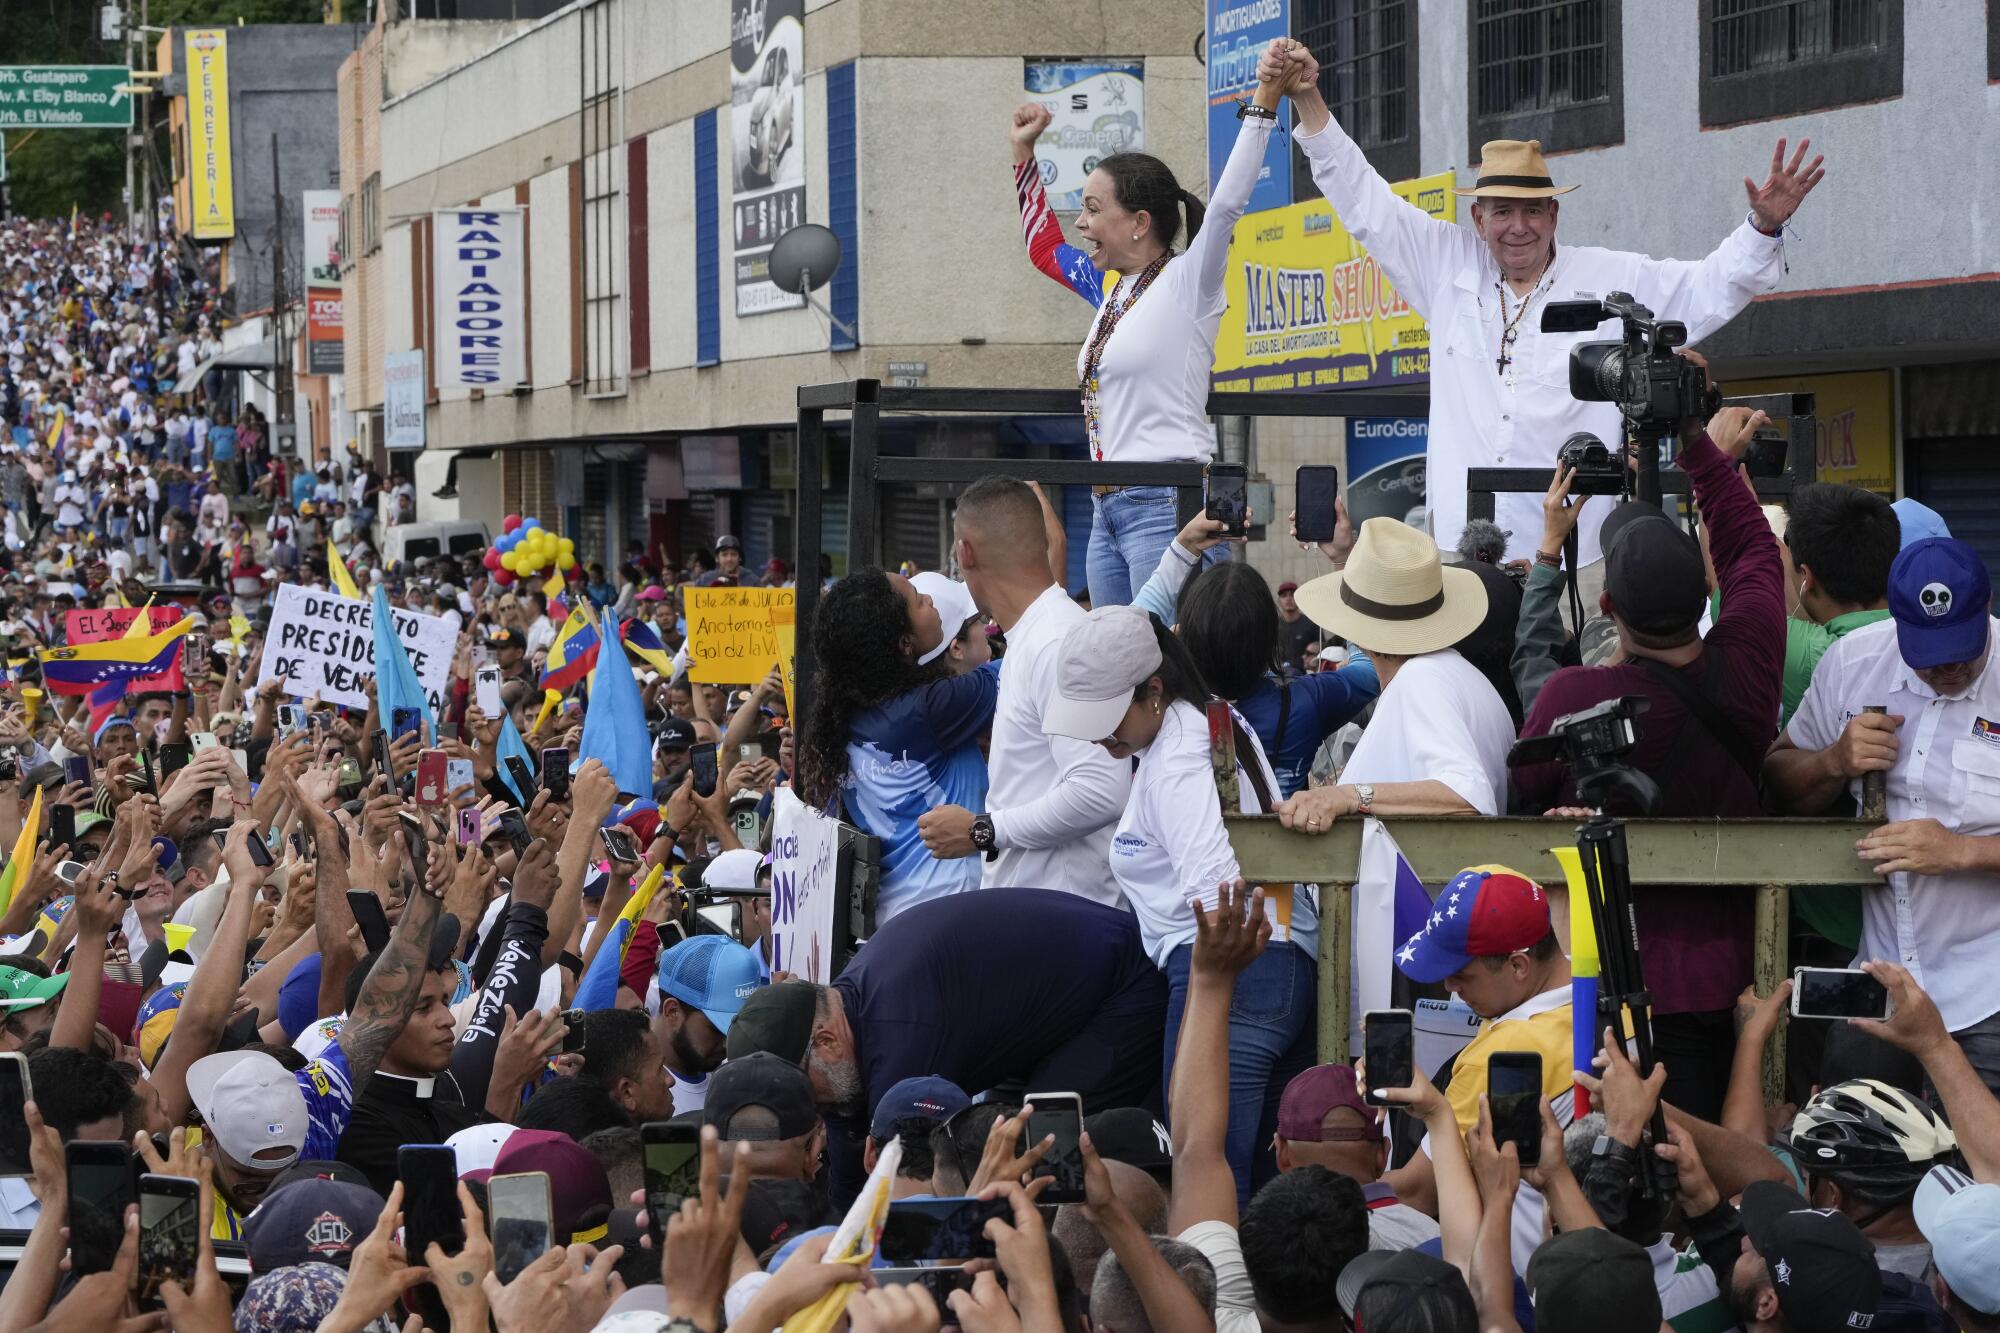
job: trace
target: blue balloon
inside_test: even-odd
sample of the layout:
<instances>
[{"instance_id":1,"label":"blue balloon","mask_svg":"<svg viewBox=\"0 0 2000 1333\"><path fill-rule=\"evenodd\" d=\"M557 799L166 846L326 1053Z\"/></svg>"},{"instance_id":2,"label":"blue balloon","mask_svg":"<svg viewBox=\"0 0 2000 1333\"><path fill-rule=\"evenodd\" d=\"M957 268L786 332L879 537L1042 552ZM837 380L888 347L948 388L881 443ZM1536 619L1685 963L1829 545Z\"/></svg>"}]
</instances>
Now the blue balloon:
<instances>
[{"instance_id":1,"label":"blue balloon","mask_svg":"<svg viewBox=\"0 0 2000 1333\"><path fill-rule=\"evenodd\" d=\"M540 529L540 524L538 518L529 517L523 519L521 526L521 530L530 529Z\"/></svg>"},{"instance_id":2,"label":"blue balloon","mask_svg":"<svg viewBox=\"0 0 2000 1333\"><path fill-rule=\"evenodd\" d=\"M516 532L504 534L499 540L497 544L503 554L514 550L519 541L519 528Z\"/></svg>"}]
</instances>

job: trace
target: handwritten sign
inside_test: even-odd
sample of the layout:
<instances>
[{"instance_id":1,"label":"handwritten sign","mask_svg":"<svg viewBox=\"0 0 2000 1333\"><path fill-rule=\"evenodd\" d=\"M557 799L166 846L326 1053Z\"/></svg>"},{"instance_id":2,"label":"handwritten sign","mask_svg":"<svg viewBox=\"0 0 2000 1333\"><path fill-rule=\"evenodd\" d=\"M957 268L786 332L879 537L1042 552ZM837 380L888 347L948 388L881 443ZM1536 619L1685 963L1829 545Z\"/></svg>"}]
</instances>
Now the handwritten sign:
<instances>
[{"instance_id":1,"label":"handwritten sign","mask_svg":"<svg viewBox=\"0 0 2000 1333\"><path fill-rule=\"evenodd\" d=\"M685 587L683 593L688 630L689 674L692 681L728 685L749 685L763 679L781 656L778 634L772 615L773 608L795 608L795 589L788 588Z\"/></svg>"},{"instance_id":2,"label":"handwritten sign","mask_svg":"<svg viewBox=\"0 0 2000 1333\"><path fill-rule=\"evenodd\" d=\"M287 694L365 709L368 700L360 685L361 677L375 673L371 603L287 584L279 586L259 672L259 680L285 676ZM435 714L442 714L457 637L451 620L392 608L398 635Z\"/></svg>"},{"instance_id":3,"label":"handwritten sign","mask_svg":"<svg viewBox=\"0 0 2000 1333\"><path fill-rule=\"evenodd\" d=\"M65 641L73 645L108 641L122 637L141 614L141 608L83 608L67 611L64 616ZM168 671L148 677L133 679L126 686L127 694L159 690L178 691L187 689L179 656ZM180 605L155 605L147 609L150 632L161 632L178 623L188 613Z\"/></svg>"},{"instance_id":4,"label":"handwritten sign","mask_svg":"<svg viewBox=\"0 0 2000 1333\"><path fill-rule=\"evenodd\" d=\"M796 627L795 606L779 606L773 607L771 613L778 644L778 664L781 670L786 706L786 717L793 720L797 717L794 705L794 695L796 671Z\"/></svg>"},{"instance_id":5,"label":"handwritten sign","mask_svg":"<svg viewBox=\"0 0 2000 1333\"><path fill-rule=\"evenodd\" d=\"M775 790L772 841L772 971L789 971L799 978L823 984L831 980L838 890L838 823L802 803L787 786Z\"/></svg>"}]
</instances>

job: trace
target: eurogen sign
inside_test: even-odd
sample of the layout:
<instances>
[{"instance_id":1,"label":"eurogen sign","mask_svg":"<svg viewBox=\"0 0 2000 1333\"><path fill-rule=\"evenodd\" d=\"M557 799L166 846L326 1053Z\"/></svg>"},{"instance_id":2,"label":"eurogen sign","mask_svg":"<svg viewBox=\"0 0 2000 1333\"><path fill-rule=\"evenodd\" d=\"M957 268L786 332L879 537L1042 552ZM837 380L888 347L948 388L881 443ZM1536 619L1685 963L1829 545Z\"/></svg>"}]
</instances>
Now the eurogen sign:
<instances>
[{"instance_id":1,"label":"eurogen sign","mask_svg":"<svg viewBox=\"0 0 2000 1333\"><path fill-rule=\"evenodd\" d=\"M1425 322L1397 292L1369 254L1345 232L1326 201L1318 200L1247 215L1236 223L1225 283L1226 310L1217 334L1213 385L1219 391L1346 388L1427 382L1431 340ZM1455 221L1454 175L1445 172L1393 185L1396 194L1435 217Z\"/></svg>"}]
</instances>

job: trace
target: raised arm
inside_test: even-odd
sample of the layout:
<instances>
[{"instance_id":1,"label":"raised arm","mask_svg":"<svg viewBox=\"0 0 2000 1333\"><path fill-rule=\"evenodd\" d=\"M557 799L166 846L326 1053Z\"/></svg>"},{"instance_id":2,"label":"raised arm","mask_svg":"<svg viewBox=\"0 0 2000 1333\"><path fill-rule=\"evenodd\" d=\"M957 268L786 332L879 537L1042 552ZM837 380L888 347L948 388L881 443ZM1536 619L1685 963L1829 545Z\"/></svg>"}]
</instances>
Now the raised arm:
<instances>
[{"instance_id":1,"label":"raised arm","mask_svg":"<svg viewBox=\"0 0 2000 1333\"><path fill-rule=\"evenodd\" d=\"M1275 113L1272 118L1245 113L1225 168L1216 181L1198 231L1188 240L1185 251L1199 289L1193 307L1199 317L1218 313L1223 309L1225 268L1235 222L1241 217L1260 178L1286 71L1276 66L1268 75L1260 62L1259 81L1251 100L1254 107ZM1274 39L1273 48L1289 39Z\"/></svg>"},{"instance_id":2,"label":"raised arm","mask_svg":"<svg viewBox=\"0 0 2000 1333\"><path fill-rule=\"evenodd\" d=\"M1085 252L1064 242L1060 225L1049 206L1038 166L1034 157L1034 144L1053 118L1049 110L1038 102L1025 102L1015 109L1010 130L1015 187L1024 240L1032 263L1038 270L1077 294L1095 308L1102 304L1104 296L1102 276Z\"/></svg>"},{"instance_id":3,"label":"raised arm","mask_svg":"<svg viewBox=\"0 0 2000 1333\"><path fill-rule=\"evenodd\" d=\"M1368 162L1362 150L1335 124L1317 86L1318 64L1302 46L1294 46L1282 58L1267 52L1260 62L1260 79L1266 64L1282 60L1291 66L1290 94L1298 115L1296 142L1307 157L1315 183L1337 213L1345 229L1367 249L1412 307L1427 315L1431 306L1430 293L1460 270L1480 263L1482 244L1471 230L1435 217L1398 196Z\"/></svg>"},{"instance_id":4,"label":"raised arm","mask_svg":"<svg viewBox=\"0 0 2000 1333\"><path fill-rule=\"evenodd\" d=\"M1271 933L1261 889L1252 890L1240 879L1219 885L1215 912L1205 913L1198 902L1192 904L1197 928L1187 1000L1178 1039L1169 1109L1173 1130L1173 1184L1168 1232L1177 1236L1199 1222L1219 1221L1234 1227L1238 1219L1236 1182L1225 1152L1228 1111L1228 1020L1237 976L1261 953Z\"/></svg>"},{"instance_id":5,"label":"raised arm","mask_svg":"<svg viewBox=\"0 0 2000 1333\"><path fill-rule=\"evenodd\" d=\"M425 977L433 930L441 913L444 884L443 878L415 876L389 941L373 963L337 1039L348 1064L352 1087L358 1095L413 1012Z\"/></svg>"}]
</instances>

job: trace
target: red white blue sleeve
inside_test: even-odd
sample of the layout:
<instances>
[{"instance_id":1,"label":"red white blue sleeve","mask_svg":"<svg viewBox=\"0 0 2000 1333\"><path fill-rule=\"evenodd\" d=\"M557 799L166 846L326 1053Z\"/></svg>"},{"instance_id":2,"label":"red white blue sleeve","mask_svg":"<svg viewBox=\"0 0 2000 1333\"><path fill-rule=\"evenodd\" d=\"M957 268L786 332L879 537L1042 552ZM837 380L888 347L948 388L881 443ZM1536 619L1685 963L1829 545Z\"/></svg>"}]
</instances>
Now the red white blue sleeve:
<instances>
[{"instance_id":1,"label":"red white blue sleeve","mask_svg":"<svg viewBox=\"0 0 2000 1333\"><path fill-rule=\"evenodd\" d=\"M1015 185L1025 244L1035 267L1086 300L1094 309L1102 305L1104 297L1101 274L1084 251L1065 242L1059 222L1048 204L1037 161L1032 158L1014 165Z\"/></svg>"}]
</instances>

